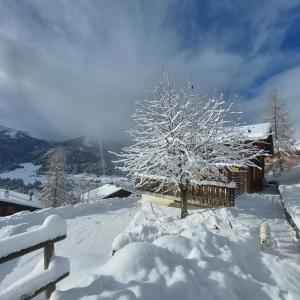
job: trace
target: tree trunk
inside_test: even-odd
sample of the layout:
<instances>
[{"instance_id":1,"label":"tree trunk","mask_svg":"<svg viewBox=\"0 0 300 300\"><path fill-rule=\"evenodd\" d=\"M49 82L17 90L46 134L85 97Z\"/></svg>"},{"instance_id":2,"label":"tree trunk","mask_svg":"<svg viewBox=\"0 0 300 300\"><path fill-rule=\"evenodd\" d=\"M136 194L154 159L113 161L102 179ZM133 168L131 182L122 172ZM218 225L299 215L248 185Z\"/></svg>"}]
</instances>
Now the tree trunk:
<instances>
[{"instance_id":1,"label":"tree trunk","mask_svg":"<svg viewBox=\"0 0 300 300\"><path fill-rule=\"evenodd\" d=\"M187 204L188 198L188 187L183 185L180 185L179 187L180 191L181 205L181 219L184 219L188 214Z\"/></svg>"}]
</instances>

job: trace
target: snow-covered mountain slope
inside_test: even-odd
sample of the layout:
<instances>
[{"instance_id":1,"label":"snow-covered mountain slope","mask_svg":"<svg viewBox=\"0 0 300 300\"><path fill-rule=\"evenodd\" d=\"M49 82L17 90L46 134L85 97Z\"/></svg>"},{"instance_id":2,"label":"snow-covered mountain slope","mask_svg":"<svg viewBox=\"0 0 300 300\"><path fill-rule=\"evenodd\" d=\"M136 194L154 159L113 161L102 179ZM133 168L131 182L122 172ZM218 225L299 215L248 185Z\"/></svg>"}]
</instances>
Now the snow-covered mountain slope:
<instances>
[{"instance_id":1,"label":"snow-covered mountain slope","mask_svg":"<svg viewBox=\"0 0 300 300\"><path fill-rule=\"evenodd\" d=\"M22 131L18 131L13 129L0 126L0 171L13 169L17 167L19 163L32 162L34 161L42 155L49 149L50 145L49 143L43 140L33 137L27 133Z\"/></svg>"},{"instance_id":2,"label":"snow-covered mountain slope","mask_svg":"<svg viewBox=\"0 0 300 300\"><path fill-rule=\"evenodd\" d=\"M178 209L154 207L154 214L148 207L137 214L128 228L114 240L113 246L119 248L114 257L109 260L105 265L95 269L94 273L78 282L73 282L73 287L55 292L51 299L59 300L90 299L107 299L180 300L184 299L189 300L203 299L248 300L258 299L263 300L284 299L295 300L300 299L300 278L299 251L298 244L294 242L294 233L285 220L282 207L278 195L266 194L255 194L237 198L237 208L209 209L194 211L184 221L178 218L179 213ZM266 221L270 224L272 233L272 244L270 248L261 246L259 240L259 228L261 223Z\"/></svg>"},{"instance_id":3,"label":"snow-covered mountain slope","mask_svg":"<svg viewBox=\"0 0 300 300\"><path fill-rule=\"evenodd\" d=\"M0 173L0 178L8 178L12 180L15 179L22 179L25 185L26 184L33 183L38 180L38 181L42 181L44 180L42 175L38 175L37 173L38 169L39 171L40 165L35 165L31 163L23 163L25 164L20 164L20 168L17 168L13 170Z\"/></svg>"},{"instance_id":4,"label":"snow-covered mountain slope","mask_svg":"<svg viewBox=\"0 0 300 300\"><path fill-rule=\"evenodd\" d=\"M30 162L42 166L41 171L46 171L47 160L51 151L55 147L60 146L64 148L66 152L67 166L68 172L76 174L84 172L88 173L112 175L121 174L114 167L112 160L116 158L109 151L119 152L123 144L117 141L94 138L84 136L64 141L49 141L42 139L36 138L25 132L16 130L2 126L0 126L0 171L14 170L21 164Z\"/></svg>"},{"instance_id":5,"label":"snow-covered mountain slope","mask_svg":"<svg viewBox=\"0 0 300 300\"><path fill-rule=\"evenodd\" d=\"M23 131L18 131L11 128L10 128L3 126L0 125L0 133L7 136L8 137L12 139L17 138L19 136L27 135L27 133Z\"/></svg>"},{"instance_id":6,"label":"snow-covered mountain slope","mask_svg":"<svg viewBox=\"0 0 300 300\"><path fill-rule=\"evenodd\" d=\"M76 282L92 273L98 267L110 259L111 251L111 245L114 238L127 227L130 222L140 207L135 197L123 199L109 199L91 203L86 203L58 208L50 208L31 213L27 212L21 212L9 217L0 218L0 239L35 228L37 225L41 225L47 216L52 214L56 214L64 218L67 222L68 231L67 235L67 239L58 243L55 250L57 255L69 258L71 267L71 275L59 284L59 288L67 289ZM1 289L7 287L17 279L23 277L31 271L42 258L42 251L37 251L20 258L0 265L0 283Z\"/></svg>"}]
</instances>

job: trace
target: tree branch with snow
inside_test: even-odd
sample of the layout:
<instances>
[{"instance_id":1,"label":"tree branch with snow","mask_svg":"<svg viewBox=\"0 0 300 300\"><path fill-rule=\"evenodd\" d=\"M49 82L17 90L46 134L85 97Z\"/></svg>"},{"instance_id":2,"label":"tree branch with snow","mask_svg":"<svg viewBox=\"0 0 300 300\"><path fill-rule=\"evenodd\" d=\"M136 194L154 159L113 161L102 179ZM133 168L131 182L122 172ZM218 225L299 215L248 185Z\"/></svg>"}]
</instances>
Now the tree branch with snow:
<instances>
[{"instance_id":1,"label":"tree branch with snow","mask_svg":"<svg viewBox=\"0 0 300 300\"><path fill-rule=\"evenodd\" d=\"M146 94L146 99L137 103L137 107L133 117L136 124L129 132L133 139L133 145L123 148L123 152L118 155L119 159L117 163L120 170L128 172L131 177L139 180L138 187L149 184L153 178L160 178L160 184L155 191L159 192L167 188L176 188L179 192L181 203L181 217L184 218L187 214L187 208L188 192L192 179L196 177L205 180L223 180L220 170L230 166L244 167L249 166L256 166L255 158L262 153L251 143L247 143L239 129L238 123L234 121L235 114L232 110L232 105L226 104L222 94L215 94L211 97L200 97L194 93L193 87L189 82L181 88L174 83L167 72L162 72L160 77L152 82L152 88Z\"/></svg>"}]
</instances>

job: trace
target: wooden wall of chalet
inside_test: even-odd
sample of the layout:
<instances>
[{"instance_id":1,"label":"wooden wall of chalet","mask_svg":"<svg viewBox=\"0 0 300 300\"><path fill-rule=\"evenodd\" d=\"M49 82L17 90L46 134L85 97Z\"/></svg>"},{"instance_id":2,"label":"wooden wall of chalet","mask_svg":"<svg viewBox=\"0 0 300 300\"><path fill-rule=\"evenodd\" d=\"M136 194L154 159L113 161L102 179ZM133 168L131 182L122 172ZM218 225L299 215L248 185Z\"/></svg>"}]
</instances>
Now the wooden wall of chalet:
<instances>
[{"instance_id":1,"label":"wooden wall of chalet","mask_svg":"<svg viewBox=\"0 0 300 300\"><path fill-rule=\"evenodd\" d=\"M4 202L5 201L0 201L0 216L8 216L18 212L27 210L30 211L34 211L38 209L38 208L31 207L27 206L20 205L12 203Z\"/></svg>"},{"instance_id":2,"label":"wooden wall of chalet","mask_svg":"<svg viewBox=\"0 0 300 300\"><path fill-rule=\"evenodd\" d=\"M248 187L247 192L250 193L255 192L262 189L263 188L264 180L264 157L262 156L258 158L258 161L254 162L261 168L249 167L248 170Z\"/></svg>"},{"instance_id":3,"label":"wooden wall of chalet","mask_svg":"<svg viewBox=\"0 0 300 300\"><path fill-rule=\"evenodd\" d=\"M234 206L234 195L235 197L234 188L224 186L212 185L199 185L193 184L189 190L188 203L189 205L201 207L230 207ZM175 197L174 202L179 201L179 192L175 188L165 187L157 193L157 189L161 183L157 180L152 180L141 187L137 187L138 190L144 191L151 194L161 194L167 196ZM135 183L138 184L138 181Z\"/></svg>"},{"instance_id":4,"label":"wooden wall of chalet","mask_svg":"<svg viewBox=\"0 0 300 300\"><path fill-rule=\"evenodd\" d=\"M238 196L248 191L248 170L246 169L241 169L238 171L229 173L230 181L232 181L236 183L235 194L235 196Z\"/></svg>"},{"instance_id":5,"label":"wooden wall of chalet","mask_svg":"<svg viewBox=\"0 0 300 300\"><path fill-rule=\"evenodd\" d=\"M257 159L259 160L254 162L260 167L260 169L255 167L250 167L242 169L236 172L229 172L228 176L230 181L232 181L236 183L235 195L238 196L244 193L252 193L257 191L263 188L264 178L264 157L262 156Z\"/></svg>"}]
</instances>

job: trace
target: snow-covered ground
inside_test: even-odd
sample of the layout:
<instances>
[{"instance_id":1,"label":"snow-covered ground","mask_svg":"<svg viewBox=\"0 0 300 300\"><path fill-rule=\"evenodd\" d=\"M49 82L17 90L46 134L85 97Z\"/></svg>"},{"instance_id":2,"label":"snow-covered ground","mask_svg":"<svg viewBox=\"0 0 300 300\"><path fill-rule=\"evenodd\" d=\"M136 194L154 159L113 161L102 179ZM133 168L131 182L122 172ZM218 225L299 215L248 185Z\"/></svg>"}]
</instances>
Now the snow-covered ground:
<instances>
[{"instance_id":1,"label":"snow-covered ground","mask_svg":"<svg viewBox=\"0 0 300 300\"><path fill-rule=\"evenodd\" d=\"M51 299L165 299L252 299L300 299L300 261L298 244L294 240L294 232L289 226L285 219L279 196L271 194L254 194L237 198L237 208L209 209L195 211L183 221L178 218L179 210L172 208L161 208L155 207L155 215L153 215L150 208L139 212L126 230L114 240L113 247L120 248L114 256L105 265L95 269L93 273L63 290L57 291ZM272 246L263 248L259 242L259 230L260 224L265 221L270 224L272 232Z\"/></svg>"},{"instance_id":2,"label":"snow-covered ground","mask_svg":"<svg viewBox=\"0 0 300 300\"><path fill-rule=\"evenodd\" d=\"M9 217L0 218L0 240L18 233L28 231L34 229L37 225L41 225L47 216L56 214L64 218L67 222L68 231L67 235L67 239L58 243L55 249L56 255L63 256L69 258L71 267L70 276L57 285L59 288L64 289L74 286L74 283L91 274L95 269L109 260L111 253L111 245L114 238L127 227L133 217L140 207L136 198L132 197L124 199L110 199L99 201L92 203L86 203L58 208L50 208L31 213L27 212L21 212ZM38 263L42 258L42 251L37 251L20 258L0 265L0 283L1 289L5 289L17 280L28 274ZM43 299L42 295L37 299Z\"/></svg>"},{"instance_id":3,"label":"snow-covered ground","mask_svg":"<svg viewBox=\"0 0 300 300\"><path fill-rule=\"evenodd\" d=\"M0 218L0 239L33 229L42 223L47 216L55 213L66 219L68 227L67 239L57 244L56 255L69 257L71 265L71 275L58 284L57 291L52 295L51 300L100 299L152 299L176 300L189 299L257 299L262 300L277 299L300 300L300 250L293 230L286 221L279 196L270 191L264 193L241 196L237 199L235 208L205 209L190 211L190 215L184 220L179 220L179 210L175 208L154 207L154 215L150 207L141 208L136 198L110 199L53 209L52 208L32 213L23 212L10 217ZM0 266L0 280L1 288L7 287L17 279L31 271L43 255L38 251ZM270 224L272 235L272 247L262 247L259 242L259 227L264 221ZM114 257L110 256L112 248L118 250Z\"/></svg>"},{"instance_id":4,"label":"snow-covered ground","mask_svg":"<svg viewBox=\"0 0 300 300\"><path fill-rule=\"evenodd\" d=\"M42 166L38 165L35 165L31 163L25 163L21 164L22 168L18 168L14 170L6 172L0 173L0 178L18 179L22 179L24 182L24 184L34 183L36 181L43 181L43 176L37 174L38 169Z\"/></svg>"}]
</instances>

